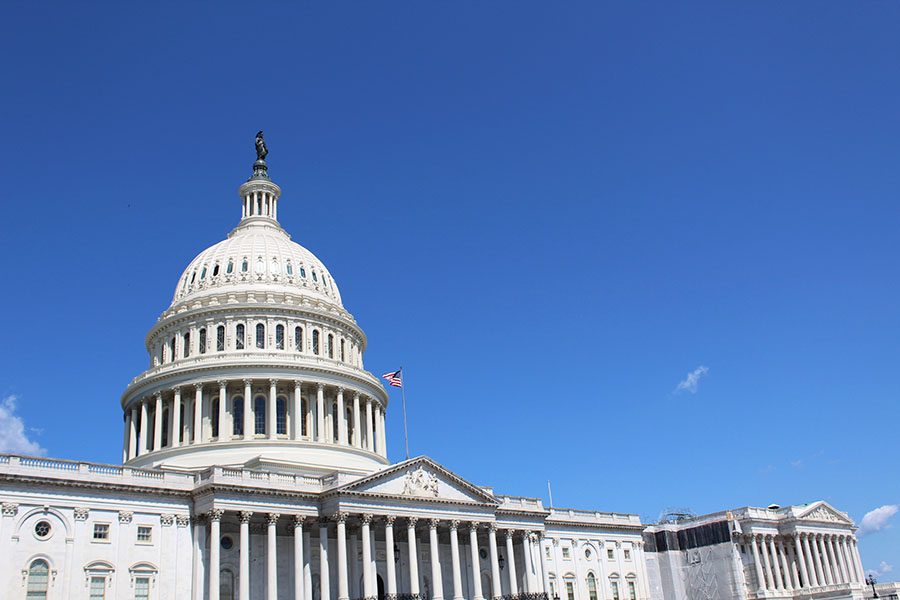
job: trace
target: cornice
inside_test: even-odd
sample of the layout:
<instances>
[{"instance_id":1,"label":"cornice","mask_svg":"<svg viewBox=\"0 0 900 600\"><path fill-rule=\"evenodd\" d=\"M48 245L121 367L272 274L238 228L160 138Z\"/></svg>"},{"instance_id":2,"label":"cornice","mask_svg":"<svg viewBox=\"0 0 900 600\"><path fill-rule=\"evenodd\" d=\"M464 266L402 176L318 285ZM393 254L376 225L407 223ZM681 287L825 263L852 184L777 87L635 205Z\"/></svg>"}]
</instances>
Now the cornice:
<instances>
[{"instance_id":1,"label":"cornice","mask_svg":"<svg viewBox=\"0 0 900 600\"><path fill-rule=\"evenodd\" d=\"M62 479L6 473L0 472L0 481L21 482L67 488L99 490L116 491L134 493L150 493L173 497L191 498L192 490L176 490L162 486L158 487L135 484L118 484L103 482L68 479Z\"/></svg>"},{"instance_id":2,"label":"cornice","mask_svg":"<svg viewBox=\"0 0 900 600\"><path fill-rule=\"evenodd\" d=\"M412 502L429 504L473 507L486 508L496 511L496 504L491 503L441 498L439 497L409 496L371 492L360 492L350 491L338 488L338 489L322 492L320 496L321 500L329 500L335 498L339 500L344 497L349 498L389 500L403 502Z\"/></svg>"}]
</instances>

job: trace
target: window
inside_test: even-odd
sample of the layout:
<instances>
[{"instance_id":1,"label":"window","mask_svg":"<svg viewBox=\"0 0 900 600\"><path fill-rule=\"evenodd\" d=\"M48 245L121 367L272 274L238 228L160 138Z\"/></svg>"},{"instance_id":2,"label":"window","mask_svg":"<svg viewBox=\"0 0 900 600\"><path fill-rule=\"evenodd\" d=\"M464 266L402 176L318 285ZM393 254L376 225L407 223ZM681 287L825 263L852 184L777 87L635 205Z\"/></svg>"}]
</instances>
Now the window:
<instances>
[{"instance_id":1,"label":"window","mask_svg":"<svg viewBox=\"0 0 900 600\"><path fill-rule=\"evenodd\" d=\"M148 526L137 526L137 543L152 543L152 527Z\"/></svg>"},{"instance_id":2,"label":"window","mask_svg":"<svg viewBox=\"0 0 900 600\"><path fill-rule=\"evenodd\" d=\"M306 272L304 267L302 265L300 268L300 274L301 278L306 279Z\"/></svg>"},{"instance_id":3,"label":"window","mask_svg":"<svg viewBox=\"0 0 900 600\"><path fill-rule=\"evenodd\" d=\"M637 600L636 590L636 586L634 581L628 581L627 583L628 587L629 597L630 600Z\"/></svg>"},{"instance_id":4,"label":"window","mask_svg":"<svg viewBox=\"0 0 900 600\"><path fill-rule=\"evenodd\" d=\"M334 358L334 336L330 333L327 338L327 352L329 358Z\"/></svg>"},{"instance_id":5,"label":"window","mask_svg":"<svg viewBox=\"0 0 900 600\"><path fill-rule=\"evenodd\" d=\"M259 349L265 349L265 325L261 323L256 325L256 347Z\"/></svg>"},{"instance_id":6,"label":"window","mask_svg":"<svg viewBox=\"0 0 900 600\"><path fill-rule=\"evenodd\" d=\"M333 416L332 420L332 438L336 443L339 438L339 414L337 411L337 403L335 402L331 404L330 415L328 416Z\"/></svg>"},{"instance_id":7,"label":"window","mask_svg":"<svg viewBox=\"0 0 900 600\"><path fill-rule=\"evenodd\" d=\"M205 265L202 269L200 278L201 280L205 279L207 271L207 267Z\"/></svg>"},{"instance_id":8,"label":"window","mask_svg":"<svg viewBox=\"0 0 900 600\"><path fill-rule=\"evenodd\" d=\"M241 270L242 273L246 273L248 270L248 261L246 257L242 259Z\"/></svg>"},{"instance_id":9,"label":"window","mask_svg":"<svg viewBox=\"0 0 900 600\"><path fill-rule=\"evenodd\" d=\"M162 447L169 446L169 417L170 413L168 407L163 409L161 440Z\"/></svg>"},{"instance_id":10,"label":"window","mask_svg":"<svg viewBox=\"0 0 900 600\"><path fill-rule=\"evenodd\" d=\"M565 582L565 585L567 600L575 600L574 581L567 578Z\"/></svg>"},{"instance_id":11,"label":"window","mask_svg":"<svg viewBox=\"0 0 900 600\"><path fill-rule=\"evenodd\" d=\"M205 328L201 328L199 331L199 353L202 354L206 353L207 339L207 333Z\"/></svg>"},{"instance_id":12,"label":"window","mask_svg":"<svg viewBox=\"0 0 900 600\"><path fill-rule=\"evenodd\" d=\"M262 256L258 256L257 263L256 261L255 271L257 274L261 274L265 273L266 268L265 267L265 263Z\"/></svg>"},{"instance_id":13,"label":"window","mask_svg":"<svg viewBox=\"0 0 900 600\"><path fill-rule=\"evenodd\" d=\"M586 547L584 551L584 556L586 560L591 560L592 556L592 550L590 547Z\"/></svg>"},{"instance_id":14,"label":"window","mask_svg":"<svg viewBox=\"0 0 900 600\"><path fill-rule=\"evenodd\" d=\"M220 426L219 419L219 407L220 401L218 397L212 401L210 410L211 412L211 419L212 437L219 437L219 430Z\"/></svg>"},{"instance_id":15,"label":"window","mask_svg":"<svg viewBox=\"0 0 900 600\"><path fill-rule=\"evenodd\" d=\"M590 600L597 600L597 592L596 579L593 573L589 573L586 580L589 597Z\"/></svg>"},{"instance_id":16,"label":"window","mask_svg":"<svg viewBox=\"0 0 900 600\"><path fill-rule=\"evenodd\" d=\"M567 560L571 559L571 552L569 547L565 545L562 549L562 557Z\"/></svg>"},{"instance_id":17,"label":"window","mask_svg":"<svg viewBox=\"0 0 900 600\"><path fill-rule=\"evenodd\" d=\"M49 583L49 566L47 562L41 558L32 562L28 570L26 599L31 600L46 600Z\"/></svg>"},{"instance_id":18,"label":"window","mask_svg":"<svg viewBox=\"0 0 900 600\"><path fill-rule=\"evenodd\" d=\"M229 275L233 273L233 262L230 258L229 260L226 269L226 274Z\"/></svg>"},{"instance_id":19,"label":"window","mask_svg":"<svg viewBox=\"0 0 900 600\"><path fill-rule=\"evenodd\" d=\"M218 325L216 333L216 351L221 352L225 350L225 325Z\"/></svg>"},{"instance_id":20,"label":"window","mask_svg":"<svg viewBox=\"0 0 900 600\"><path fill-rule=\"evenodd\" d=\"M235 341L235 347L239 350L244 349L245 328L243 324L239 324L236 326Z\"/></svg>"},{"instance_id":21,"label":"window","mask_svg":"<svg viewBox=\"0 0 900 600\"><path fill-rule=\"evenodd\" d=\"M620 600L620 596L619 583L616 581L611 581L612 600Z\"/></svg>"},{"instance_id":22,"label":"window","mask_svg":"<svg viewBox=\"0 0 900 600\"><path fill-rule=\"evenodd\" d=\"M172 337L170 344L170 352L169 354L170 358L170 362L175 360L176 354L176 338Z\"/></svg>"},{"instance_id":23,"label":"window","mask_svg":"<svg viewBox=\"0 0 900 600\"><path fill-rule=\"evenodd\" d=\"M314 355L320 355L319 341L320 335L318 330L314 330L312 333L312 348Z\"/></svg>"},{"instance_id":24,"label":"window","mask_svg":"<svg viewBox=\"0 0 900 600\"><path fill-rule=\"evenodd\" d=\"M555 575L550 574L548 579L550 584L550 593L549 595L551 600L557 597L557 584Z\"/></svg>"},{"instance_id":25,"label":"window","mask_svg":"<svg viewBox=\"0 0 900 600\"><path fill-rule=\"evenodd\" d=\"M276 404L276 428L277 434L287 435L287 420L286 409L287 403L285 397L278 397Z\"/></svg>"},{"instance_id":26,"label":"window","mask_svg":"<svg viewBox=\"0 0 900 600\"><path fill-rule=\"evenodd\" d=\"M232 401L233 429L233 435L239 436L243 434L244 408L244 404L243 397L239 396L235 396Z\"/></svg>"},{"instance_id":27,"label":"window","mask_svg":"<svg viewBox=\"0 0 900 600\"><path fill-rule=\"evenodd\" d=\"M608 560L614 560L615 558L615 553L614 549L611 545L607 547L607 556Z\"/></svg>"},{"instance_id":28,"label":"window","mask_svg":"<svg viewBox=\"0 0 900 600\"><path fill-rule=\"evenodd\" d=\"M255 434L266 434L266 399L262 396L257 396L254 401Z\"/></svg>"},{"instance_id":29,"label":"window","mask_svg":"<svg viewBox=\"0 0 900 600\"><path fill-rule=\"evenodd\" d=\"M312 278L314 282L318 283L318 279L315 270L312 270Z\"/></svg>"},{"instance_id":30,"label":"window","mask_svg":"<svg viewBox=\"0 0 900 600\"><path fill-rule=\"evenodd\" d=\"M94 523L93 532L93 540L100 541L109 541L109 524L105 523Z\"/></svg>"},{"instance_id":31,"label":"window","mask_svg":"<svg viewBox=\"0 0 900 600\"><path fill-rule=\"evenodd\" d=\"M547 546L544 548L545 552L545 558L549 561L552 557L552 550L551 546Z\"/></svg>"},{"instance_id":32,"label":"window","mask_svg":"<svg viewBox=\"0 0 900 600\"><path fill-rule=\"evenodd\" d=\"M298 326L299 327L295 327L294 336L294 345L297 352L303 352L303 332L302 328Z\"/></svg>"},{"instance_id":33,"label":"window","mask_svg":"<svg viewBox=\"0 0 900 600\"><path fill-rule=\"evenodd\" d=\"M234 575L232 571L228 569L222 569L220 572L220 585L219 600L234 600Z\"/></svg>"},{"instance_id":34,"label":"window","mask_svg":"<svg viewBox=\"0 0 900 600\"><path fill-rule=\"evenodd\" d=\"M34 531L35 535L40 539L47 539L50 535L52 529L50 523L45 520L41 520L35 524Z\"/></svg>"},{"instance_id":35,"label":"window","mask_svg":"<svg viewBox=\"0 0 900 600\"><path fill-rule=\"evenodd\" d=\"M280 324L276 326L276 333L275 337L276 349L283 350L284 348L284 326Z\"/></svg>"},{"instance_id":36,"label":"window","mask_svg":"<svg viewBox=\"0 0 900 600\"><path fill-rule=\"evenodd\" d=\"M183 336L183 357L186 358L190 356L190 332L186 332Z\"/></svg>"},{"instance_id":37,"label":"window","mask_svg":"<svg viewBox=\"0 0 900 600\"><path fill-rule=\"evenodd\" d=\"M344 339L340 339L340 359L342 362L345 361L345 343Z\"/></svg>"},{"instance_id":38,"label":"window","mask_svg":"<svg viewBox=\"0 0 900 600\"><path fill-rule=\"evenodd\" d=\"M150 577L136 577L134 586L135 592L135 600L149 600L150 596Z\"/></svg>"},{"instance_id":39,"label":"window","mask_svg":"<svg viewBox=\"0 0 900 600\"><path fill-rule=\"evenodd\" d=\"M305 417L307 413L307 402L305 398L301 398L301 409L300 415L297 415L296 419L300 419L299 420L301 431L301 435L304 436L308 435L307 430L307 421ZM295 426L296 428L296 421Z\"/></svg>"},{"instance_id":40,"label":"window","mask_svg":"<svg viewBox=\"0 0 900 600\"><path fill-rule=\"evenodd\" d=\"M626 560L631 560L631 550L628 548L623 548L623 558Z\"/></svg>"},{"instance_id":41,"label":"window","mask_svg":"<svg viewBox=\"0 0 900 600\"><path fill-rule=\"evenodd\" d=\"M289 260L286 264L286 272L288 276L293 276L293 268L292 264Z\"/></svg>"},{"instance_id":42,"label":"window","mask_svg":"<svg viewBox=\"0 0 900 600\"><path fill-rule=\"evenodd\" d=\"M102 576L90 576L89 599L92 600L104 600L105 596L106 578Z\"/></svg>"},{"instance_id":43,"label":"window","mask_svg":"<svg viewBox=\"0 0 900 600\"><path fill-rule=\"evenodd\" d=\"M212 277L217 277L219 273L219 265L217 262L214 266L212 275L214 276Z\"/></svg>"}]
</instances>

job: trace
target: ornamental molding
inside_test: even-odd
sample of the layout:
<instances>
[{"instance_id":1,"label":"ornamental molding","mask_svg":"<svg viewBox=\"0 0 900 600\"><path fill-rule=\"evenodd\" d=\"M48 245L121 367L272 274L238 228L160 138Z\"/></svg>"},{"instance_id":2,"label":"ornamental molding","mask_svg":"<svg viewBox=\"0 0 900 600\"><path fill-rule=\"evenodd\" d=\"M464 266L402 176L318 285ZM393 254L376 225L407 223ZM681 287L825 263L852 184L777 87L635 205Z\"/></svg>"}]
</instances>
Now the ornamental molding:
<instances>
[{"instance_id":1,"label":"ornamental molding","mask_svg":"<svg viewBox=\"0 0 900 600\"><path fill-rule=\"evenodd\" d=\"M2 505L2 515L5 517L12 517L16 516L18 512L19 504L12 502L3 502Z\"/></svg>"},{"instance_id":2,"label":"ornamental molding","mask_svg":"<svg viewBox=\"0 0 900 600\"><path fill-rule=\"evenodd\" d=\"M415 469L407 471L404 482L404 486L401 494L405 496L416 496L439 497L438 476L429 471L426 471L422 465Z\"/></svg>"},{"instance_id":3,"label":"ornamental molding","mask_svg":"<svg viewBox=\"0 0 900 600\"><path fill-rule=\"evenodd\" d=\"M166 527L172 526L175 521L175 514L161 514L160 517L161 526Z\"/></svg>"},{"instance_id":4,"label":"ornamental molding","mask_svg":"<svg viewBox=\"0 0 900 600\"><path fill-rule=\"evenodd\" d=\"M176 515L176 523L177 527L185 527L189 526L190 522L190 517L187 515Z\"/></svg>"},{"instance_id":5,"label":"ornamental molding","mask_svg":"<svg viewBox=\"0 0 900 600\"><path fill-rule=\"evenodd\" d=\"M89 515L89 509L84 507L75 507L73 513L74 511L74 519L77 521L86 521Z\"/></svg>"},{"instance_id":6,"label":"ornamental molding","mask_svg":"<svg viewBox=\"0 0 900 600\"><path fill-rule=\"evenodd\" d=\"M129 511L119 511L118 515L119 523L122 524L131 524L133 517L133 512Z\"/></svg>"}]
</instances>

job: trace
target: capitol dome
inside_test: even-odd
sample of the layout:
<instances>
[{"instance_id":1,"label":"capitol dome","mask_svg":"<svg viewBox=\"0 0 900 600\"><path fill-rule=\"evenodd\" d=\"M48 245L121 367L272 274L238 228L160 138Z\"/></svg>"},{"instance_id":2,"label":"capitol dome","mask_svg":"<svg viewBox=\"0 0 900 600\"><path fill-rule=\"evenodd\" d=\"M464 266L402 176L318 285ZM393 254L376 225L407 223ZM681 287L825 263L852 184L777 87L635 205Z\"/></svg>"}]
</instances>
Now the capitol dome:
<instances>
[{"instance_id":1,"label":"capitol dome","mask_svg":"<svg viewBox=\"0 0 900 600\"><path fill-rule=\"evenodd\" d=\"M388 397L379 379L364 369L363 356L367 339L351 314L344 309L339 289L326 267L312 252L293 241L276 220L281 189L270 179L257 139L258 156L251 178L240 186L241 220L224 240L208 248L194 258L180 276L171 303L148 332L145 342L149 357L149 367L130 383L122 397L125 426L123 461L130 466L160 466L196 470L215 465L241 467L258 465L316 474L340 472L359 475L374 472L387 464L385 419Z\"/></svg>"}]
</instances>

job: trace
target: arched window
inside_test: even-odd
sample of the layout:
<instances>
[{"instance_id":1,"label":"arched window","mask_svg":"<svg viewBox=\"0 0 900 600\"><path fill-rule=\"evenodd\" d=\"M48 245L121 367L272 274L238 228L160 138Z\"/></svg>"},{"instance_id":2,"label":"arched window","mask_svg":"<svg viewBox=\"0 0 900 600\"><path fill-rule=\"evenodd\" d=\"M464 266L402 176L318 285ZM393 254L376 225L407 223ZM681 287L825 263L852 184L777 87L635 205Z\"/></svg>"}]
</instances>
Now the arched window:
<instances>
[{"instance_id":1,"label":"arched window","mask_svg":"<svg viewBox=\"0 0 900 600\"><path fill-rule=\"evenodd\" d=\"M266 434L266 399L262 396L257 396L254 400L254 420L255 425L254 430L255 434Z\"/></svg>"},{"instance_id":2,"label":"arched window","mask_svg":"<svg viewBox=\"0 0 900 600\"><path fill-rule=\"evenodd\" d=\"M48 591L50 571L48 563L42 559L37 559L31 563L28 570L26 599L31 600L38 600L36 599L46 600Z\"/></svg>"},{"instance_id":3,"label":"arched window","mask_svg":"<svg viewBox=\"0 0 900 600\"><path fill-rule=\"evenodd\" d=\"M218 325L216 332L216 351L220 352L225 350L225 325Z\"/></svg>"},{"instance_id":4,"label":"arched window","mask_svg":"<svg viewBox=\"0 0 900 600\"><path fill-rule=\"evenodd\" d=\"M330 333L327 338L327 352L329 358L334 358L334 336Z\"/></svg>"},{"instance_id":5,"label":"arched window","mask_svg":"<svg viewBox=\"0 0 900 600\"><path fill-rule=\"evenodd\" d=\"M160 365L164 363L165 361L165 344L161 344L159 347L159 363Z\"/></svg>"},{"instance_id":6,"label":"arched window","mask_svg":"<svg viewBox=\"0 0 900 600\"><path fill-rule=\"evenodd\" d=\"M307 402L305 398L301 398L301 413L295 417L299 422L301 436L307 436L307 422L306 418L307 412Z\"/></svg>"},{"instance_id":7,"label":"arched window","mask_svg":"<svg viewBox=\"0 0 900 600\"><path fill-rule=\"evenodd\" d=\"M242 396L235 396L232 401L232 405L233 435L239 436L243 435L244 409L244 401Z\"/></svg>"},{"instance_id":8,"label":"arched window","mask_svg":"<svg viewBox=\"0 0 900 600\"><path fill-rule=\"evenodd\" d=\"M549 583L550 585L549 596L552 600L558 596L557 583L555 574L550 574L548 577Z\"/></svg>"},{"instance_id":9,"label":"arched window","mask_svg":"<svg viewBox=\"0 0 900 600\"><path fill-rule=\"evenodd\" d=\"M169 426L170 412L168 407L163 409L162 426L161 443L163 447L169 446Z\"/></svg>"},{"instance_id":10,"label":"arched window","mask_svg":"<svg viewBox=\"0 0 900 600\"><path fill-rule=\"evenodd\" d=\"M256 325L256 347L259 349L265 349L265 325L261 323Z\"/></svg>"},{"instance_id":11,"label":"arched window","mask_svg":"<svg viewBox=\"0 0 900 600\"><path fill-rule=\"evenodd\" d=\"M284 326L280 324L276 326L275 339L276 349L283 350L284 348Z\"/></svg>"},{"instance_id":12,"label":"arched window","mask_svg":"<svg viewBox=\"0 0 900 600\"><path fill-rule=\"evenodd\" d=\"M332 441L337 442L339 438L339 425L340 415L337 410L337 402L332 402L331 407L330 413L332 416Z\"/></svg>"},{"instance_id":13,"label":"arched window","mask_svg":"<svg viewBox=\"0 0 900 600\"><path fill-rule=\"evenodd\" d=\"M186 406L184 402L182 402L180 408L180 424L181 431L174 432L175 438L180 442L188 437L184 429L187 425L185 418L185 414ZM184 432L184 435L181 434Z\"/></svg>"},{"instance_id":14,"label":"arched window","mask_svg":"<svg viewBox=\"0 0 900 600\"><path fill-rule=\"evenodd\" d=\"M314 282L318 283L318 279L315 270L312 270L312 278Z\"/></svg>"},{"instance_id":15,"label":"arched window","mask_svg":"<svg viewBox=\"0 0 900 600\"><path fill-rule=\"evenodd\" d=\"M295 351L299 352L303 352L303 331L301 327L297 326L294 331L294 341Z\"/></svg>"},{"instance_id":16,"label":"arched window","mask_svg":"<svg viewBox=\"0 0 900 600\"><path fill-rule=\"evenodd\" d=\"M219 429L220 425L219 420L219 405L220 401L218 397L212 401L210 411L211 409L211 415L212 437L219 437Z\"/></svg>"},{"instance_id":17,"label":"arched window","mask_svg":"<svg viewBox=\"0 0 900 600\"><path fill-rule=\"evenodd\" d=\"M340 359L342 362L345 361L345 340L341 338L340 343Z\"/></svg>"},{"instance_id":18,"label":"arched window","mask_svg":"<svg viewBox=\"0 0 900 600\"><path fill-rule=\"evenodd\" d=\"M590 600L597 600L597 590L596 579L593 573L588 573L586 580L589 597Z\"/></svg>"},{"instance_id":19,"label":"arched window","mask_svg":"<svg viewBox=\"0 0 900 600\"><path fill-rule=\"evenodd\" d=\"M219 600L234 600L234 573L228 569L222 569L220 572L220 585Z\"/></svg>"},{"instance_id":20,"label":"arched window","mask_svg":"<svg viewBox=\"0 0 900 600\"><path fill-rule=\"evenodd\" d=\"M285 397L278 397L276 403L276 433L282 435L287 435L287 403Z\"/></svg>"},{"instance_id":21,"label":"arched window","mask_svg":"<svg viewBox=\"0 0 900 600\"><path fill-rule=\"evenodd\" d=\"M245 328L243 324L236 324L235 343L235 347L239 350L244 349L245 345Z\"/></svg>"},{"instance_id":22,"label":"arched window","mask_svg":"<svg viewBox=\"0 0 900 600\"><path fill-rule=\"evenodd\" d=\"M233 270L233 260L229 258L226 269L226 274L228 275L232 274Z\"/></svg>"},{"instance_id":23,"label":"arched window","mask_svg":"<svg viewBox=\"0 0 900 600\"><path fill-rule=\"evenodd\" d=\"M169 349L169 362L175 361L176 355L176 337L173 336L171 339Z\"/></svg>"},{"instance_id":24,"label":"arched window","mask_svg":"<svg viewBox=\"0 0 900 600\"><path fill-rule=\"evenodd\" d=\"M214 277L218 276L219 272L219 265L217 262L214 266L212 275Z\"/></svg>"},{"instance_id":25,"label":"arched window","mask_svg":"<svg viewBox=\"0 0 900 600\"><path fill-rule=\"evenodd\" d=\"M205 279L207 271L207 267L204 265L201 271L201 274L200 279L203 280Z\"/></svg>"},{"instance_id":26,"label":"arched window","mask_svg":"<svg viewBox=\"0 0 900 600\"><path fill-rule=\"evenodd\" d=\"M266 269L264 260L262 256L258 256L255 268L255 272L258 274L264 274Z\"/></svg>"},{"instance_id":27,"label":"arched window","mask_svg":"<svg viewBox=\"0 0 900 600\"><path fill-rule=\"evenodd\" d=\"M300 274L301 278L306 279L306 271L304 267L302 265L300 268Z\"/></svg>"},{"instance_id":28,"label":"arched window","mask_svg":"<svg viewBox=\"0 0 900 600\"><path fill-rule=\"evenodd\" d=\"M248 261L246 257L244 257L242 261L241 268L241 272L245 274L248 270Z\"/></svg>"},{"instance_id":29,"label":"arched window","mask_svg":"<svg viewBox=\"0 0 900 600\"><path fill-rule=\"evenodd\" d=\"M184 358L190 357L190 332L186 332L183 336L183 350L182 354Z\"/></svg>"},{"instance_id":30,"label":"arched window","mask_svg":"<svg viewBox=\"0 0 900 600\"><path fill-rule=\"evenodd\" d=\"M636 587L636 582L630 578L626 583L628 588L629 600L637 600Z\"/></svg>"},{"instance_id":31,"label":"arched window","mask_svg":"<svg viewBox=\"0 0 900 600\"><path fill-rule=\"evenodd\" d=\"M621 600L621 596L620 589L619 579L618 575L614 575L610 577L610 586L611 590L612 600Z\"/></svg>"},{"instance_id":32,"label":"arched window","mask_svg":"<svg viewBox=\"0 0 900 600\"><path fill-rule=\"evenodd\" d=\"M320 351L319 342L320 334L318 330L313 330L312 335L312 350L315 355L319 355Z\"/></svg>"},{"instance_id":33,"label":"arched window","mask_svg":"<svg viewBox=\"0 0 900 600\"><path fill-rule=\"evenodd\" d=\"M286 264L286 272L288 276L293 276L293 268L292 264L289 260Z\"/></svg>"},{"instance_id":34,"label":"arched window","mask_svg":"<svg viewBox=\"0 0 900 600\"><path fill-rule=\"evenodd\" d=\"M574 576L568 575L564 579L564 583L566 596L566 600L575 600L575 581Z\"/></svg>"},{"instance_id":35,"label":"arched window","mask_svg":"<svg viewBox=\"0 0 900 600\"><path fill-rule=\"evenodd\" d=\"M199 353L202 354L206 353L207 339L207 333L205 328L201 328L199 331L199 337L198 341L199 345Z\"/></svg>"}]
</instances>

